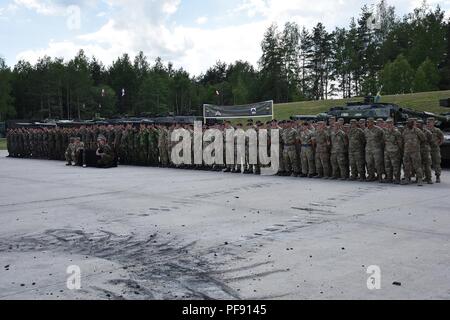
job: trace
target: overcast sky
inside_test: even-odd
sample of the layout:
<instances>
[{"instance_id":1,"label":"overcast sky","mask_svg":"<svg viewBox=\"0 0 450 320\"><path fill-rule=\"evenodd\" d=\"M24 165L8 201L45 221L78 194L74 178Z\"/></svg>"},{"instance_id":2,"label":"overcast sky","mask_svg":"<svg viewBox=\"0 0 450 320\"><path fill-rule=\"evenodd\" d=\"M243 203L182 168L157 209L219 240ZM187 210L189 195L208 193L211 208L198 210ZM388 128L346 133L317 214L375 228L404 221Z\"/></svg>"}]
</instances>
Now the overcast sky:
<instances>
[{"instance_id":1,"label":"overcast sky","mask_svg":"<svg viewBox=\"0 0 450 320\"><path fill-rule=\"evenodd\" d=\"M25 59L33 63L41 56L72 58L80 49L84 49L88 56L94 55L108 65L117 57L126 52L133 56L141 50L153 61L158 55L166 61L172 61L176 67L182 67L193 74L200 74L217 61L232 62L239 59L246 60L255 65L261 53L260 44L265 30L273 21L281 25L288 21L294 21L309 28L321 20L330 31L337 26L347 26L352 16L358 16L361 8L364 4L371 5L377 1L351 0L168 0L83 0L79 1L67 0L0 0L0 55L6 59L7 64L11 66L21 59ZM398 15L403 15L421 4L422 0L388 0L388 4L395 6ZM438 4L447 12L447 18L450 12L450 0L427 0L431 6Z\"/></svg>"}]
</instances>

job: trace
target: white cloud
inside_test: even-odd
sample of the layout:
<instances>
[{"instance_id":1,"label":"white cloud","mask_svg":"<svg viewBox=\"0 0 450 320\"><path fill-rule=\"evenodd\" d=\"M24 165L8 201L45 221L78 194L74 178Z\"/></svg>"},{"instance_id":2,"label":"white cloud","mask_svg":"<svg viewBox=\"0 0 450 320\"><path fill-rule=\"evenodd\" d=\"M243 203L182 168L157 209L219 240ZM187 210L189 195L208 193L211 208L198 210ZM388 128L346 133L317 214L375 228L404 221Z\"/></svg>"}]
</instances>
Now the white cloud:
<instances>
[{"instance_id":1,"label":"white cloud","mask_svg":"<svg viewBox=\"0 0 450 320\"><path fill-rule=\"evenodd\" d=\"M133 56L141 50L151 59L161 56L164 60L173 62L176 67L182 67L195 75L203 72L218 60L230 63L238 59L246 60L255 65L261 54L260 43L266 29L273 21L281 25L288 21L295 21L301 26L310 28L320 21L324 22L328 29L332 29L336 26L347 26L352 16L358 16L364 0L348 0L344 1L322 0L311 1L303 0L243 0L241 5L233 11L235 15L242 14L258 17L260 19L243 19L240 24L225 26L213 29L204 25L208 20L207 16L196 18L197 27L187 27L171 21L171 17L178 9L181 0L144 1L140 0L104 0L109 6L106 23L96 31L77 36L69 41L51 42L44 48L21 52L17 57L35 61L44 54L71 59L80 48L84 49L88 56L94 55L108 65L124 52ZM410 11L411 0L396 0L395 4L400 14ZM36 10L42 10L42 0L14 0L24 3ZM445 10L450 10L449 0L439 2ZM432 5L438 1L431 0ZM41 7L36 7L39 3Z\"/></svg>"},{"instance_id":2,"label":"white cloud","mask_svg":"<svg viewBox=\"0 0 450 320\"><path fill-rule=\"evenodd\" d=\"M14 2L17 6L26 8L30 10L33 10L40 14L47 15L60 15L65 13L65 7L60 3L54 1L46 0L14 0Z\"/></svg>"},{"instance_id":3,"label":"white cloud","mask_svg":"<svg viewBox=\"0 0 450 320\"><path fill-rule=\"evenodd\" d=\"M199 25L202 25L208 22L208 18L204 16L203 16L201 17L200 17L196 19L196 23Z\"/></svg>"}]
</instances>

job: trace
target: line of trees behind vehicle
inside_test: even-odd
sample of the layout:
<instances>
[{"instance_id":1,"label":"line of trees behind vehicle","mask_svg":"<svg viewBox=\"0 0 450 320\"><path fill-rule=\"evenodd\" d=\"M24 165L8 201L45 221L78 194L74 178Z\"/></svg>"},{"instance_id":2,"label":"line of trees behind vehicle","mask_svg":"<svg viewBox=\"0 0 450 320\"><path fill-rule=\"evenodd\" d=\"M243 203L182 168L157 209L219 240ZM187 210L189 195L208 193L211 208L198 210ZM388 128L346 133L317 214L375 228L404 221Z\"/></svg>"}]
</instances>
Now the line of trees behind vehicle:
<instances>
[{"instance_id":1,"label":"line of trees behind vehicle","mask_svg":"<svg viewBox=\"0 0 450 320\"><path fill-rule=\"evenodd\" d=\"M200 76L191 76L186 70L174 68L171 63L165 63L159 57L151 63L142 51L134 59L127 54L117 58L108 68L95 57L88 58L82 49L71 61L44 56L34 65L22 60L10 69L0 57L0 121L9 118L56 118L60 119L91 118L97 113L106 118L118 114L138 115L142 114L159 115L170 113L177 115L201 114L201 104L206 103L229 105L249 103L265 100L272 100L276 103L327 99L338 96L345 98L367 95L376 95L382 86L381 94L393 94L450 89L450 21L445 19L445 12L438 7L430 8L425 4L401 18L395 14L395 9L383 0L377 4L377 19L371 28L374 11L364 5L358 18L352 18L348 27L327 31L321 22L309 30L293 22L286 23L282 28L274 24L267 29L261 43L262 55L256 68L244 60L228 64L219 61Z\"/></svg>"}]
</instances>

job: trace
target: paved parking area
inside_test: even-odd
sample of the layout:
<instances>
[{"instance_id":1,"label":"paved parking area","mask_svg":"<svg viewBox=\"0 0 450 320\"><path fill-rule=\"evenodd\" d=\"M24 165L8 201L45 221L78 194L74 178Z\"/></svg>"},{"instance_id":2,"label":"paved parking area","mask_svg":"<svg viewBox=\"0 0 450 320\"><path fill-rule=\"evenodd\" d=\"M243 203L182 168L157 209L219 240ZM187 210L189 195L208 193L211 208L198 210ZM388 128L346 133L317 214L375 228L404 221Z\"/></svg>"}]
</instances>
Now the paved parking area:
<instances>
[{"instance_id":1,"label":"paved parking area","mask_svg":"<svg viewBox=\"0 0 450 320\"><path fill-rule=\"evenodd\" d=\"M170 169L130 167L123 166L107 170L66 167L61 162L5 158L6 153L0 150L0 299L265 299L450 299L450 174L445 170L442 184L422 187L278 177L272 177ZM67 286L68 266L76 266L81 272L81 290L70 290ZM369 290L367 285L369 265L380 268L380 290Z\"/></svg>"}]
</instances>

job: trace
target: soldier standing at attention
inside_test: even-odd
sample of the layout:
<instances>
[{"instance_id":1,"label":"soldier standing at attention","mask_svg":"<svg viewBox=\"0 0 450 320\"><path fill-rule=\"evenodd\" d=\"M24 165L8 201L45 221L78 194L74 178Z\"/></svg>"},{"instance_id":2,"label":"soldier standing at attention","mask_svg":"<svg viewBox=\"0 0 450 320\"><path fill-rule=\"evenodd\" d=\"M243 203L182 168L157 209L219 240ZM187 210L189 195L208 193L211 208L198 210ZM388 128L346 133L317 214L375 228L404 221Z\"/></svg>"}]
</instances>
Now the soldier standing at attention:
<instances>
[{"instance_id":1,"label":"soldier standing at attention","mask_svg":"<svg viewBox=\"0 0 450 320\"><path fill-rule=\"evenodd\" d=\"M309 125L305 122L301 127L300 139L301 147L300 155L301 157L301 162L302 172L301 176L311 178L314 176L315 172L314 149L314 145L313 132L308 129Z\"/></svg>"},{"instance_id":2,"label":"soldier standing at attention","mask_svg":"<svg viewBox=\"0 0 450 320\"><path fill-rule=\"evenodd\" d=\"M411 182L412 170L414 169L417 179L418 186L422 186L423 173L422 166L420 147L422 141L425 141L426 138L423 132L416 127L416 118L409 118L407 124L403 131L404 151L404 158L403 160L404 164L405 178L402 184L410 184Z\"/></svg>"},{"instance_id":3,"label":"soldier standing at attention","mask_svg":"<svg viewBox=\"0 0 450 320\"><path fill-rule=\"evenodd\" d=\"M432 134L431 152L432 166L435 172L436 178L436 183L440 183L441 169L441 154L440 147L444 141L444 136L441 130L435 127L435 118L427 118L427 128Z\"/></svg>"},{"instance_id":4,"label":"soldier standing at attention","mask_svg":"<svg viewBox=\"0 0 450 320\"><path fill-rule=\"evenodd\" d=\"M431 132L424 126L424 120L417 120L417 127L424 133L426 140L422 141L420 147L421 157L422 163L423 173L425 177L425 181L428 184L433 184L432 179L432 170L431 145L433 142L433 136Z\"/></svg>"},{"instance_id":5,"label":"soldier standing at attention","mask_svg":"<svg viewBox=\"0 0 450 320\"><path fill-rule=\"evenodd\" d=\"M334 129L334 125L336 122L336 117L333 116L329 118L328 134L329 133L331 136L331 133Z\"/></svg>"},{"instance_id":6,"label":"soldier standing at attention","mask_svg":"<svg viewBox=\"0 0 450 320\"><path fill-rule=\"evenodd\" d=\"M317 129L314 136L315 148L315 163L317 175L316 178L321 178L330 179L330 147L331 143L330 140L330 136L326 127L326 123L324 121L320 121L317 126Z\"/></svg>"},{"instance_id":7,"label":"soldier standing at attention","mask_svg":"<svg viewBox=\"0 0 450 320\"><path fill-rule=\"evenodd\" d=\"M375 127L375 122L373 118L369 118L367 124L367 128L365 129L366 151L366 161L368 173L368 181L375 181L378 177L379 182L383 182L383 177L384 157L383 153L384 135L384 131L376 125ZM377 178L375 176L375 170L377 174Z\"/></svg>"},{"instance_id":8,"label":"soldier standing at attention","mask_svg":"<svg viewBox=\"0 0 450 320\"><path fill-rule=\"evenodd\" d=\"M133 125L130 124L128 128L127 139L126 145L127 149L127 157L128 163L126 164L133 165L135 160L134 149L135 148L134 144L135 140L134 141L135 131Z\"/></svg>"},{"instance_id":9,"label":"soldier standing at attention","mask_svg":"<svg viewBox=\"0 0 450 320\"><path fill-rule=\"evenodd\" d=\"M399 130L395 128L394 123L392 119L388 119L386 123L386 127L384 137L385 148L384 149L384 156L386 175L386 182L389 183L400 184L401 174L401 169L403 142L402 135Z\"/></svg>"},{"instance_id":10,"label":"soldier standing at attention","mask_svg":"<svg viewBox=\"0 0 450 320\"><path fill-rule=\"evenodd\" d=\"M331 133L331 158L330 156L332 171L332 179L335 180L339 178L342 180L347 180L348 176L348 170L346 158L347 140L346 136L339 121L334 124L334 129Z\"/></svg>"},{"instance_id":11,"label":"soldier standing at attention","mask_svg":"<svg viewBox=\"0 0 450 320\"><path fill-rule=\"evenodd\" d=\"M349 159L351 171L351 176L350 180L354 181L359 178L359 181L365 181L366 177L365 164L365 138L364 131L358 127L357 119L352 119L350 122L350 129L348 134L349 146Z\"/></svg>"},{"instance_id":12,"label":"soldier standing at attention","mask_svg":"<svg viewBox=\"0 0 450 320\"><path fill-rule=\"evenodd\" d=\"M137 164L144 166L148 165L148 154L149 136L149 132L146 125L142 123L141 122L140 129L138 136L139 143L138 144L139 163Z\"/></svg>"},{"instance_id":13,"label":"soldier standing at attention","mask_svg":"<svg viewBox=\"0 0 450 320\"><path fill-rule=\"evenodd\" d=\"M283 151L283 158L284 162L285 170L288 175L290 174L294 177L297 177L299 173L297 154L296 145L298 143L299 137L297 130L294 127L296 123L289 120L285 128L282 132L282 139L284 148Z\"/></svg>"},{"instance_id":14,"label":"soldier standing at attention","mask_svg":"<svg viewBox=\"0 0 450 320\"><path fill-rule=\"evenodd\" d=\"M160 163L162 167L168 167L169 163L168 153L167 148L168 148L167 143L167 137L168 133L166 129L166 128L161 125L158 128L159 133L158 134L158 146L160 158Z\"/></svg>"},{"instance_id":15,"label":"soldier standing at attention","mask_svg":"<svg viewBox=\"0 0 450 320\"><path fill-rule=\"evenodd\" d=\"M376 125L382 129L385 130L386 128L386 122L383 120L385 119L379 118L376 121Z\"/></svg>"}]
</instances>

